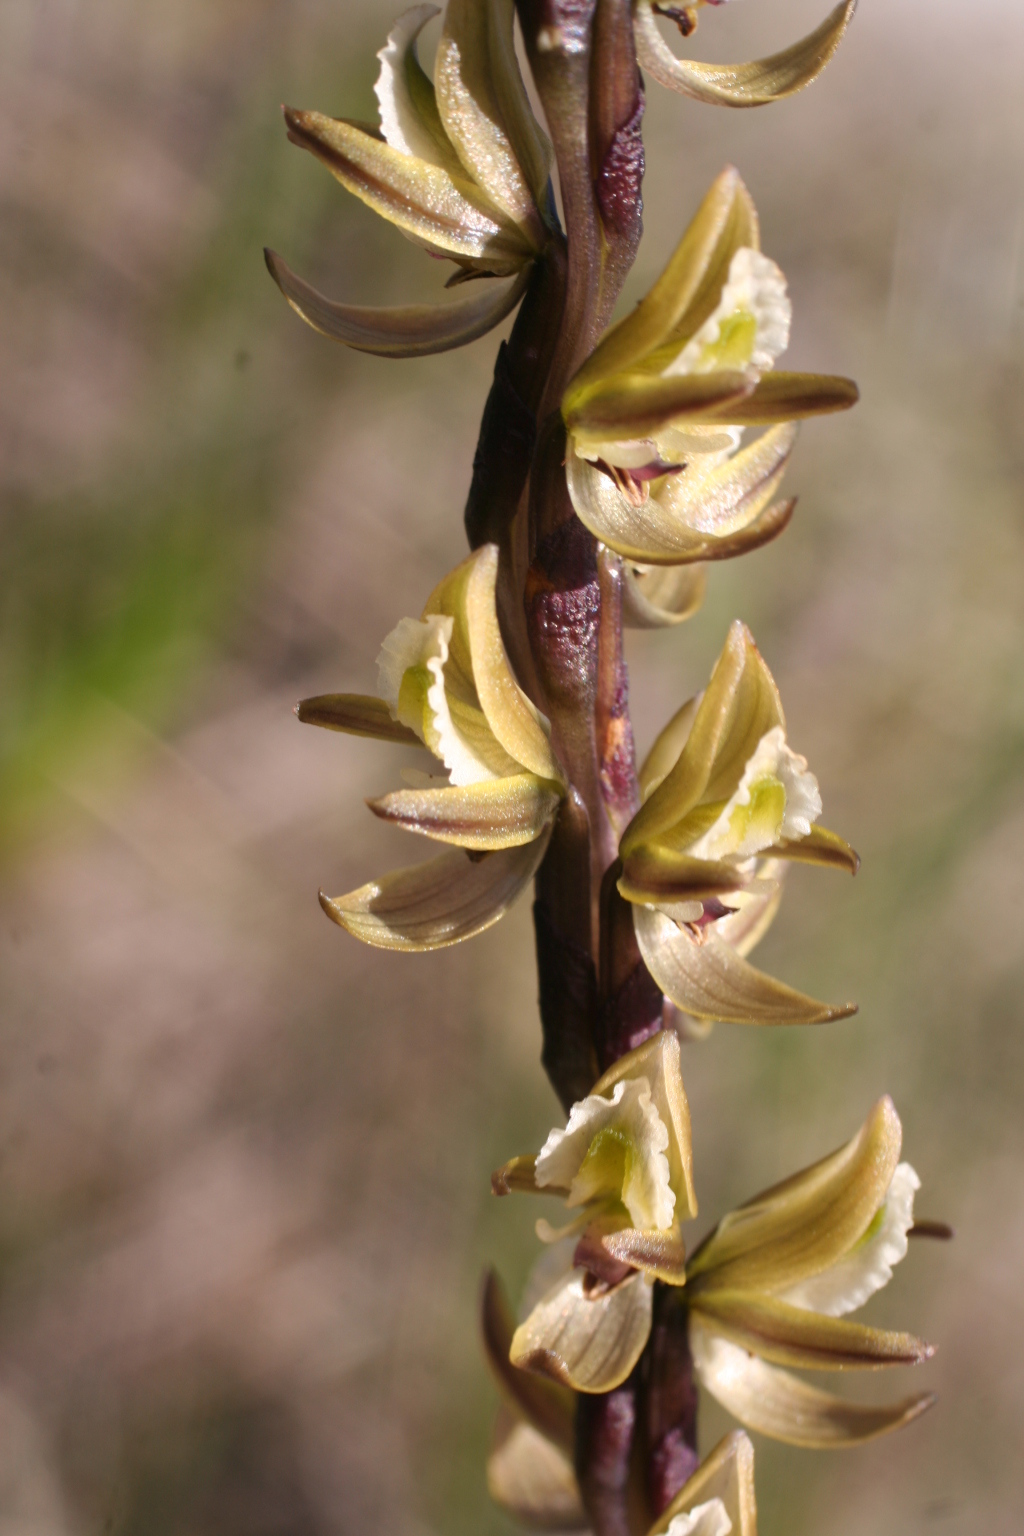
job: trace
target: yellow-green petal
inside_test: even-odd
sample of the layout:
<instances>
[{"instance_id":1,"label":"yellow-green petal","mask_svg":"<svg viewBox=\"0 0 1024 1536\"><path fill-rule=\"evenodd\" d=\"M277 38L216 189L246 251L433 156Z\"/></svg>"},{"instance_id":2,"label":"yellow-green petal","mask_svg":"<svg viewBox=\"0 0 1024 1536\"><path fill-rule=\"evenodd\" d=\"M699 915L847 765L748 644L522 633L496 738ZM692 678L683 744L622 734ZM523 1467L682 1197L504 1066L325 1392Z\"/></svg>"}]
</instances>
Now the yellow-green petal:
<instances>
[{"instance_id":1,"label":"yellow-green petal","mask_svg":"<svg viewBox=\"0 0 1024 1536\"><path fill-rule=\"evenodd\" d=\"M276 252L265 251L267 267L293 310L317 332L361 351L385 357L405 358L430 355L461 347L490 331L506 317L521 299L530 278L531 267L525 264L510 284L481 282L472 286L468 294L448 304L383 307L354 306L333 301L299 278Z\"/></svg>"},{"instance_id":2,"label":"yellow-green petal","mask_svg":"<svg viewBox=\"0 0 1024 1536\"><path fill-rule=\"evenodd\" d=\"M492 1498L518 1521L534 1529L557 1531L583 1530L588 1524L571 1459L530 1425L517 1419L503 1404L500 1409L487 1465L487 1487Z\"/></svg>"},{"instance_id":3,"label":"yellow-green petal","mask_svg":"<svg viewBox=\"0 0 1024 1536\"><path fill-rule=\"evenodd\" d=\"M902 1135L899 1118L889 1097L878 1102L857 1134L835 1152L727 1215L689 1262L689 1283L697 1289L713 1288L778 1293L824 1270L849 1251L868 1229L885 1198L899 1159Z\"/></svg>"},{"instance_id":4,"label":"yellow-green petal","mask_svg":"<svg viewBox=\"0 0 1024 1536\"><path fill-rule=\"evenodd\" d=\"M703 604L708 575L703 564L690 564L667 567L642 565L626 562L623 569L622 617L624 626L639 629L651 629L675 626L693 616Z\"/></svg>"},{"instance_id":5,"label":"yellow-green petal","mask_svg":"<svg viewBox=\"0 0 1024 1536\"><path fill-rule=\"evenodd\" d=\"M740 64L714 64L676 58L656 26L651 0L635 0L634 23L638 63L660 84L704 103L738 107L752 107L783 99L814 81L835 53L856 7L857 0L842 0L819 27L793 46L763 59Z\"/></svg>"},{"instance_id":6,"label":"yellow-green petal","mask_svg":"<svg viewBox=\"0 0 1024 1536\"><path fill-rule=\"evenodd\" d=\"M300 721L338 731L421 748L424 742L410 728L393 718L385 701L377 697L352 694L326 694L302 700L296 707L295 713Z\"/></svg>"},{"instance_id":7,"label":"yellow-green petal","mask_svg":"<svg viewBox=\"0 0 1024 1536\"><path fill-rule=\"evenodd\" d=\"M694 1295L690 1308L703 1325L746 1350L775 1364L804 1369L844 1370L918 1364L932 1356L934 1348L909 1333L881 1329L797 1307L775 1299L746 1291L712 1289Z\"/></svg>"},{"instance_id":8,"label":"yellow-green petal","mask_svg":"<svg viewBox=\"0 0 1024 1536\"><path fill-rule=\"evenodd\" d=\"M496 923L531 881L546 851L549 834L520 847L475 856L463 851L452 851L426 863L396 871L343 896L331 898L320 892L320 903L327 915L352 935L375 947L412 952L431 950L462 942Z\"/></svg>"},{"instance_id":9,"label":"yellow-green petal","mask_svg":"<svg viewBox=\"0 0 1024 1536\"><path fill-rule=\"evenodd\" d=\"M571 382L562 405L569 415L577 400L595 383L634 368L671 338L687 339L715 309L735 252L742 247L759 248L758 220L754 204L735 167L727 166L714 182L661 275L636 309L609 330Z\"/></svg>"},{"instance_id":10,"label":"yellow-green petal","mask_svg":"<svg viewBox=\"0 0 1024 1536\"><path fill-rule=\"evenodd\" d=\"M555 816L561 797L559 788L525 773L506 778L488 780L468 785L399 790L367 802L371 810L382 819L443 842L467 849L490 850L510 848L526 844L539 837Z\"/></svg>"},{"instance_id":11,"label":"yellow-green petal","mask_svg":"<svg viewBox=\"0 0 1024 1536\"><path fill-rule=\"evenodd\" d=\"M639 1359L650 1333L653 1291L650 1283L638 1272L611 1288L591 1287L584 1271L574 1270L547 1293L515 1332L510 1353L511 1364L521 1369L537 1372L580 1392L601 1394L612 1390L626 1379Z\"/></svg>"},{"instance_id":12,"label":"yellow-green petal","mask_svg":"<svg viewBox=\"0 0 1024 1536\"><path fill-rule=\"evenodd\" d=\"M401 152L357 125L316 112L285 109L290 139L315 154L345 187L412 238L438 251L465 259L497 275L514 273L536 253L520 230L484 201L468 179L460 181L444 168Z\"/></svg>"},{"instance_id":13,"label":"yellow-green petal","mask_svg":"<svg viewBox=\"0 0 1024 1536\"><path fill-rule=\"evenodd\" d=\"M827 1005L797 991L750 965L733 947L709 931L699 939L653 907L633 905L635 934L646 966L663 992L683 1011L700 1019L756 1025L818 1024L849 1016L857 1010L855 1005Z\"/></svg>"},{"instance_id":14,"label":"yellow-green petal","mask_svg":"<svg viewBox=\"0 0 1024 1536\"><path fill-rule=\"evenodd\" d=\"M699 1381L725 1408L750 1429L786 1443L809 1448L839 1448L860 1444L910 1423L935 1403L934 1393L920 1393L889 1406L872 1406L849 1402L834 1394L817 1388L705 1330L694 1316L690 1324L690 1342Z\"/></svg>"}]
</instances>

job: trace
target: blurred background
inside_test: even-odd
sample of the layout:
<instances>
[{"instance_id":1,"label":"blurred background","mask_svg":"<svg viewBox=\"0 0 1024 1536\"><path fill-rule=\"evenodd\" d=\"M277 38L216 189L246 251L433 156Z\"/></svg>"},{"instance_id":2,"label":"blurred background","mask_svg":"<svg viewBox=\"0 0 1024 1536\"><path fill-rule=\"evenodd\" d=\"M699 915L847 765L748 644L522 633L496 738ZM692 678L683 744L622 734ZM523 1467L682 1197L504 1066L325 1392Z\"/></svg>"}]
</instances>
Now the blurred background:
<instances>
[{"instance_id":1,"label":"blurred background","mask_svg":"<svg viewBox=\"0 0 1024 1536\"><path fill-rule=\"evenodd\" d=\"M486 1499L483 1466L494 1396L476 1347L475 1292L486 1259L517 1288L535 1253L530 1202L491 1202L488 1170L540 1141L559 1115L541 1071L528 903L473 944L431 956L387 958L333 929L315 903L416 855L360 801L399 782L394 749L297 726L292 702L321 689L372 690L380 639L464 553L461 510L497 337L441 358L396 364L339 349L300 325L263 271L265 242L334 295L368 303L436 296L444 274L285 141L279 102L372 118L375 58L394 13L384 0L6 0L0 9L0 1072L0 1536L374 1536L466 1536L512 1530ZM856 376L864 398L852 415L806 425L786 485L801 501L793 526L772 548L714 571L705 610L683 630L630 640L640 747L703 680L734 615L748 620L783 690L793 740L820 776L827 817L864 855L858 880L797 868L761 963L818 996L860 999L860 1017L819 1031L719 1029L685 1052L703 1230L727 1208L848 1138L880 1092L893 1092L923 1185L919 1211L956 1225L954 1245L917 1244L870 1315L933 1338L940 1353L912 1378L846 1382L882 1396L933 1385L940 1406L904 1433L855 1452L813 1454L757 1441L762 1536L1017 1533L1024 1523L1024 1118L1024 91L1024 10L1016 0L866 0L824 79L797 99L751 114L704 108L650 88L645 244L623 305L645 291L722 163L738 163L761 209L764 247L787 271L796 311L791 363ZM718 60L772 52L818 23L824 0L780 0L704 12L693 51ZM708 1403L701 1428L708 1449L729 1421Z\"/></svg>"}]
</instances>

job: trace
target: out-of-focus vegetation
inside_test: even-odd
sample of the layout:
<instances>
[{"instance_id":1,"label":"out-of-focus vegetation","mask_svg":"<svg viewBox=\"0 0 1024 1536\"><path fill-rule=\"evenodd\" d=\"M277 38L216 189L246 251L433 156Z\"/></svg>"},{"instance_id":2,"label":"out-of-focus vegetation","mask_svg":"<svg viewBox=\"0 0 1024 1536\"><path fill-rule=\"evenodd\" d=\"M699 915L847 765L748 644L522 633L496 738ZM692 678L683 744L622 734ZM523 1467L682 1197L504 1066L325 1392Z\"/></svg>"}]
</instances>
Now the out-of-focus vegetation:
<instances>
[{"instance_id":1,"label":"out-of-focus vegetation","mask_svg":"<svg viewBox=\"0 0 1024 1536\"><path fill-rule=\"evenodd\" d=\"M473 1308L479 1265L495 1257L515 1285L534 1254L530 1210L489 1201L488 1169L545 1132L556 1110L540 1073L528 911L458 951L405 959L361 951L321 917L315 887L343 890L412 850L362 810L362 797L396 782L393 752L296 725L292 700L327 687L371 688L379 639L461 555L461 506L496 339L441 358L399 365L336 350L292 317L261 266L265 242L332 293L371 303L431 295L445 275L284 141L279 101L370 118L374 59L393 14L380 0L9 1L0 11L0 495L0 998L0 1533L473 1533L507 1529L482 1487L492 1393L477 1354ZM763 964L817 995L860 998L859 1019L815 1032L718 1030L683 1060L694 1112L700 1225L848 1136L880 1091L893 1091L924 1186L920 1209L958 1227L951 1248L917 1244L875 1312L935 1339L938 1409L901 1437L836 1457L756 1447L765 1536L927 1531L1010 1536L1021 1524L1024 1023L1024 379L1024 15L1013 0L862 0L847 43L818 86L765 112L722 113L650 92L646 243L626 303L644 291L721 163L738 163L762 210L765 247L787 271L797 311L792 362L857 376L864 398L852 416L807 426L787 482L802 500L778 545L713 573L706 610L681 633L637 637L630 655L641 743L702 680L733 615L749 620L784 691L792 738L821 778L828 818L865 856L857 882L795 870ZM706 10L697 40L710 58L764 54L818 20L812 0ZM725 1420L707 1407L707 1445Z\"/></svg>"}]
</instances>

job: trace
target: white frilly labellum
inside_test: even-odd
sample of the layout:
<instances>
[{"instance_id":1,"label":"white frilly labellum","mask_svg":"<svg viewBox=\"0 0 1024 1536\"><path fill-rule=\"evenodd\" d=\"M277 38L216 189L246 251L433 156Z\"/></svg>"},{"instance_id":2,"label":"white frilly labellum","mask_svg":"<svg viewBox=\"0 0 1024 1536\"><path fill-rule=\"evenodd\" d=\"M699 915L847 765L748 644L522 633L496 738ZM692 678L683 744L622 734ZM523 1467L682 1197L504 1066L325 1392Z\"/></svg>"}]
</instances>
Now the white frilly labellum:
<instances>
[{"instance_id":1,"label":"white frilly labellum","mask_svg":"<svg viewBox=\"0 0 1024 1536\"><path fill-rule=\"evenodd\" d=\"M668 375L709 372L723 365L713 352L724 323L735 316L751 316L755 322L755 333L744 365L759 373L770 368L788 345L792 310L783 273L776 263L759 251L744 247L736 251L731 261L729 276L715 311L664 371Z\"/></svg>"},{"instance_id":2,"label":"white frilly labellum","mask_svg":"<svg viewBox=\"0 0 1024 1536\"><path fill-rule=\"evenodd\" d=\"M692 856L711 860L724 857L745 858L757 854L780 839L797 840L808 835L823 806L816 777L808 769L807 760L787 747L782 726L776 726L762 737L746 765L740 784L714 823L688 850ZM753 820L739 841L732 825L734 813L751 802L753 792L759 784L773 779L781 783L785 797L785 806L781 822L773 826L760 826Z\"/></svg>"},{"instance_id":3,"label":"white frilly labellum","mask_svg":"<svg viewBox=\"0 0 1024 1536\"><path fill-rule=\"evenodd\" d=\"M721 1499L717 1497L694 1507L691 1511L674 1516L667 1528L666 1536L729 1536L733 1529L733 1524Z\"/></svg>"},{"instance_id":4,"label":"white frilly labellum","mask_svg":"<svg viewBox=\"0 0 1024 1536\"><path fill-rule=\"evenodd\" d=\"M672 1226L676 1197L671 1187L668 1158L669 1132L653 1102L650 1083L645 1076L618 1082L610 1098L593 1094L573 1105L565 1130L553 1129L537 1158L535 1176L538 1187L553 1185L570 1188L569 1207L608 1197L621 1198L635 1227L642 1230L666 1230ZM604 1187L591 1169L583 1167L594 1143L602 1132L611 1132L625 1141L628 1151L622 1190Z\"/></svg>"},{"instance_id":5,"label":"white frilly labellum","mask_svg":"<svg viewBox=\"0 0 1024 1536\"><path fill-rule=\"evenodd\" d=\"M825 1271L784 1292L779 1298L793 1305L830 1316L842 1316L860 1307L892 1278L893 1266L905 1257L908 1247L908 1232L913 1223L914 1194L920 1187L920 1179L910 1163L900 1163L896 1169L877 1221L878 1225L847 1254Z\"/></svg>"},{"instance_id":6,"label":"white frilly labellum","mask_svg":"<svg viewBox=\"0 0 1024 1536\"><path fill-rule=\"evenodd\" d=\"M374 90L377 98L383 136L390 147L403 153L439 164L438 146L422 122L411 99L406 79L406 55L422 28L440 12L437 6L423 3L408 10L394 23L385 45L377 54L381 66Z\"/></svg>"},{"instance_id":7,"label":"white frilly labellum","mask_svg":"<svg viewBox=\"0 0 1024 1536\"><path fill-rule=\"evenodd\" d=\"M445 689L444 674L454 622L450 616L428 615L423 622L404 617L384 641L378 659L378 690L397 720L400 689L405 674L410 668L424 667L432 680L426 693L433 738L426 743L449 771L450 784L463 787L500 777L474 754L454 725ZM414 729L422 734L420 721L405 721Z\"/></svg>"}]
</instances>

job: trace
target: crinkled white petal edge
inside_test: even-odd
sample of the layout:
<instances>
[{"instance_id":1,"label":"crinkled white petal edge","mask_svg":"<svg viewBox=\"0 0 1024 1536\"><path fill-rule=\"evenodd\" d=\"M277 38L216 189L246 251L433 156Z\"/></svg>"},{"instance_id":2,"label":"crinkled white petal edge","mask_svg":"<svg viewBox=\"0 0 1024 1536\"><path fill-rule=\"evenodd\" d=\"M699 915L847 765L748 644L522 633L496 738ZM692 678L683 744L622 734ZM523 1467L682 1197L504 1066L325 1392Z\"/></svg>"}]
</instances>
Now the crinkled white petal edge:
<instances>
[{"instance_id":1,"label":"crinkled white petal edge","mask_svg":"<svg viewBox=\"0 0 1024 1536\"><path fill-rule=\"evenodd\" d=\"M388 706L393 718L398 719L398 704L402 680L408 668L424 666L433 680L427 690L427 704L431 717L430 723L436 739L426 743L449 771L451 785L464 786L500 777L475 755L458 732L452 720L444 683L444 670L454 625L453 617L431 614L421 621L404 617L384 640L378 659L378 691ZM423 736L421 721L407 721L409 725Z\"/></svg>"},{"instance_id":2,"label":"crinkled white petal edge","mask_svg":"<svg viewBox=\"0 0 1024 1536\"><path fill-rule=\"evenodd\" d=\"M808 769L807 760L787 747L782 726L776 726L762 737L746 765L740 784L714 823L688 850L695 858L714 859L726 856L742 858L754 855L781 838L795 840L806 836L823 808L817 779ZM759 834L754 827L749 828L742 842L737 845L730 823L734 810L750 803L752 791L758 781L772 776L782 783L785 794L785 806L782 824L769 835Z\"/></svg>"},{"instance_id":3,"label":"crinkled white petal edge","mask_svg":"<svg viewBox=\"0 0 1024 1536\"><path fill-rule=\"evenodd\" d=\"M900 1163L896 1169L882 1208L882 1218L878 1229L827 1270L782 1293L780 1299L796 1306L831 1316L841 1316L860 1307L892 1278L893 1266L905 1257L908 1247L908 1232L913 1223L914 1194L920 1187L920 1179L910 1163Z\"/></svg>"},{"instance_id":4,"label":"crinkled white petal edge","mask_svg":"<svg viewBox=\"0 0 1024 1536\"><path fill-rule=\"evenodd\" d=\"M770 368L788 345L792 311L784 276L777 264L760 252L743 246L734 253L718 307L665 370L666 375L707 372L722 366L712 355L704 357L705 349L712 349L719 339L722 323L740 311L754 316L756 329L747 366L759 372Z\"/></svg>"},{"instance_id":5,"label":"crinkled white petal edge","mask_svg":"<svg viewBox=\"0 0 1024 1536\"><path fill-rule=\"evenodd\" d=\"M378 103L383 135L389 146L397 151L438 164L438 149L431 135L421 122L410 97L405 77L405 61L407 52L426 23L439 13L438 7L428 4L413 7L399 17L389 34L385 46L378 51L380 70L374 88Z\"/></svg>"},{"instance_id":6,"label":"crinkled white petal edge","mask_svg":"<svg viewBox=\"0 0 1024 1536\"><path fill-rule=\"evenodd\" d=\"M697 1506L688 1512L679 1514L673 1518L667 1528L666 1536L729 1536L733 1529L733 1524L721 1499L717 1497Z\"/></svg>"},{"instance_id":7,"label":"crinkled white petal edge","mask_svg":"<svg viewBox=\"0 0 1024 1536\"><path fill-rule=\"evenodd\" d=\"M579 1205L604 1193L619 1197L619 1190L604 1192L578 1186L578 1175L595 1138L603 1129L623 1130L638 1154L638 1164L620 1194L636 1228L666 1230L672 1225L676 1198L671 1186L668 1158L669 1132L652 1099L651 1086L646 1076L617 1082L610 1099L592 1094L573 1105L566 1129L552 1129L537 1159L535 1178L539 1188L552 1184L570 1188L569 1207Z\"/></svg>"}]
</instances>

